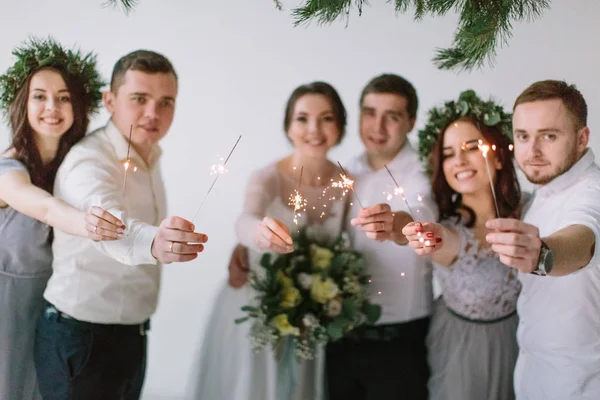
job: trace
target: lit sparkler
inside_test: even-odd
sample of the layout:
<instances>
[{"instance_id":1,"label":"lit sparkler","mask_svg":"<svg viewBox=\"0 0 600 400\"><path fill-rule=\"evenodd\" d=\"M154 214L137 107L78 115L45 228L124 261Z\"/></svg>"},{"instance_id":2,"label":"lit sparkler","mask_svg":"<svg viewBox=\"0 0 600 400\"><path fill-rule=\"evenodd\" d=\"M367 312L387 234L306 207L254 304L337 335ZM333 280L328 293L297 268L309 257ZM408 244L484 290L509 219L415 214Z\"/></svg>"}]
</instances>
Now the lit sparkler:
<instances>
[{"instance_id":1,"label":"lit sparkler","mask_svg":"<svg viewBox=\"0 0 600 400\"><path fill-rule=\"evenodd\" d=\"M307 200L303 197L299 191L301 184L303 171L303 167L301 167L300 177L299 179L298 186L290 196L289 201L289 205L294 207L294 211L293 220L294 224L298 225L298 218L299 216L298 211L305 208L307 205Z\"/></svg>"},{"instance_id":2,"label":"lit sparkler","mask_svg":"<svg viewBox=\"0 0 600 400\"><path fill-rule=\"evenodd\" d=\"M491 188L497 217L501 216L500 215L497 202L494 185L489 166L488 162L487 153L489 152L490 146L482 143L484 142L481 140L478 141L478 147L482 154L485 160L486 168ZM493 149L496 146L492 146Z\"/></svg>"},{"instance_id":3,"label":"lit sparkler","mask_svg":"<svg viewBox=\"0 0 600 400\"><path fill-rule=\"evenodd\" d=\"M410 214L414 221L416 221L413 213L404 193L404 189L398 184L388 167L385 164L385 168L396 186L394 190L394 195L400 195L407 207Z\"/></svg>"},{"instance_id":4,"label":"lit sparkler","mask_svg":"<svg viewBox=\"0 0 600 400\"><path fill-rule=\"evenodd\" d=\"M216 176L212 183L195 213L192 219L193 223L197 215L201 209L206 199L212 190L218 179L222 173L226 171L226 165L233 152L237 146L242 136L240 135L229 153L227 157L222 164L219 164L211 166L211 176L213 173L212 171L216 171Z\"/></svg>"},{"instance_id":5,"label":"lit sparkler","mask_svg":"<svg viewBox=\"0 0 600 400\"><path fill-rule=\"evenodd\" d=\"M133 127L131 124L130 129L129 138L128 143L127 156L125 161L123 165L125 170L123 185L122 191L124 194L126 187L128 172L129 168L131 164L130 155L132 132ZM134 168L134 171L138 169Z\"/></svg>"},{"instance_id":6,"label":"lit sparkler","mask_svg":"<svg viewBox=\"0 0 600 400\"><path fill-rule=\"evenodd\" d=\"M338 164L342 172L343 173L339 175L342 179L341 181L335 182L332 183L332 187L336 187L341 188L345 190L344 193L346 193L348 189L349 190L350 190L354 193L355 197L359 204L362 209L364 207L363 206L354 189L354 180L350 179L348 175L338 160Z\"/></svg>"}]
</instances>

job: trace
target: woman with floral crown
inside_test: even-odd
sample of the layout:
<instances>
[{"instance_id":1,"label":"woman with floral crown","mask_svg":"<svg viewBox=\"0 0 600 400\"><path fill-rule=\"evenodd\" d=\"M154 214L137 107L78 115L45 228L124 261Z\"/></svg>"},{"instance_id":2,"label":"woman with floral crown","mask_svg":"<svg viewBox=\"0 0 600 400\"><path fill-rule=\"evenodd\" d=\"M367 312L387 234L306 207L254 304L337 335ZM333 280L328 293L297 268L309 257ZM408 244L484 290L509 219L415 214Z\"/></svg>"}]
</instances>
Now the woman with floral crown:
<instances>
[{"instance_id":1,"label":"woman with floral crown","mask_svg":"<svg viewBox=\"0 0 600 400\"><path fill-rule=\"evenodd\" d=\"M86 236L93 240L115 240L121 237L124 228L122 222L102 209L95 206L85 213L52 196L56 171L70 148L85 135L91 115L97 111L101 100L100 90L103 84L97 69L94 55L66 49L52 39L32 39L13 51L17 61L0 79L0 108L8 118L12 132L12 144L0 157L0 313L2 320L0 324L0 400L21 400L40 399L34 364L34 342L36 325L43 307L43 291L51 274L52 256L51 248L53 227L73 235Z\"/></svg>"},{"instance_id":2,"label":"woman with floral crown","mask_svg":"<svg viewBox=\"0 0 600 400\"><path fill-rule=\"evenodd\" d=\"M520 213L521 194L512 160L512 132L511 117L492 101L483 101L471 90L462 93L457 101L448 102L443 107L431 109L426 127L419 132L421 160L425 161L432 176L432 195L439 209L439 223L410 223L402 229L415 253L422 255L431 255L434 262L434 274L441 286L442 296L435 302L427 341L429 363L431 370L429 385L430 398L434 400L499 400L514 399L512 376L518 353L516 338L517 324L516 305L521 286L513 269L502 264L485 239L487 232L485 221L496 218L518 218Z\"/></svg>"}]
</instances>

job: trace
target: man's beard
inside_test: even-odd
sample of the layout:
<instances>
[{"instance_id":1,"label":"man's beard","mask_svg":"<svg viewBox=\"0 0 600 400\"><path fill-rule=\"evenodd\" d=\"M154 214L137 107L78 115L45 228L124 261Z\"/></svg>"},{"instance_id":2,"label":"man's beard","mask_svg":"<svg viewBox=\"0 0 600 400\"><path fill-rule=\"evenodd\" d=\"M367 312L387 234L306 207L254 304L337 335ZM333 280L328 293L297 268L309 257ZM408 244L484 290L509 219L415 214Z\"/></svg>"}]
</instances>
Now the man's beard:
<instances>
[{"instance_id":1,"label":"man's beard","mask_svg":"<svg viewBox=\"0 0 600 400\"><path fill-rule=\"evenodd\" d=\"M574 146L560 165L558 165L554 171L549 174L545 175L540 175L532 176L523 171L530 182L537 185L544 185L549 183L556 178L561 175L568 171L578 160L577 150Z\"/></svg>"}]
</instances>

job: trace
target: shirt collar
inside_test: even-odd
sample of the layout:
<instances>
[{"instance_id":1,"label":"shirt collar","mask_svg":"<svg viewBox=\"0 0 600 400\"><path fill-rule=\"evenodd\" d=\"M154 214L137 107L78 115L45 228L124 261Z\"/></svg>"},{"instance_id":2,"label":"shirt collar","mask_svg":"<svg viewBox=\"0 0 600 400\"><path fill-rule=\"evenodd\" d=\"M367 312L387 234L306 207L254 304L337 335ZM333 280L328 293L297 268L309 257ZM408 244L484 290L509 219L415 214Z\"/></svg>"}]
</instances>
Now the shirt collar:
<instances>
[{"instance_id":1,"label":"shirt collar","mask_svg":"<svg viewBox=\"0 0 600 400\"><path fill-rule=\"evenodd\" d=\"M403 169L406 163L411 161L411 157L408 156L415 151L410 143L407 139L402 147L398 153L386 166L391 170L399 170ZM368 161L368 157L366 151L360 158L360 173L375 172L379 172L373 170ZM381 169L385 171L384 167Z\"/></svg>"},{"instance_id":2,"label":"shirt collar","mask_svg":"<svg viewBox=\"0 0 600 400\"><path fill-rule=\"evenodd\" d=\"M595 161L595 157L591 148L588 148L579 161L578 161L565 172L548 183L541 186L536 186L535 193L538 196L547 197L553 194L567 189L572 186Z\"/></svg>"},{"instance_id":3,"label":"shirt collar","mask_svg":"<svg viewBox=\"0 0 600 400\"><path fill-rule=\"evenodd\" d=\"M143 168L147 170L152 170L157 164L162 154L162 151L158 145L153 146L150 155L148 165L132 146L130 148L128 138L120 132L114 124L112 120L109 120L106 126L105 131L109 140L112 144L114 146L117 157L120 161L124 163L127 161L128 149L129 148L130 165Z\"/></svg>"}]
</instances>

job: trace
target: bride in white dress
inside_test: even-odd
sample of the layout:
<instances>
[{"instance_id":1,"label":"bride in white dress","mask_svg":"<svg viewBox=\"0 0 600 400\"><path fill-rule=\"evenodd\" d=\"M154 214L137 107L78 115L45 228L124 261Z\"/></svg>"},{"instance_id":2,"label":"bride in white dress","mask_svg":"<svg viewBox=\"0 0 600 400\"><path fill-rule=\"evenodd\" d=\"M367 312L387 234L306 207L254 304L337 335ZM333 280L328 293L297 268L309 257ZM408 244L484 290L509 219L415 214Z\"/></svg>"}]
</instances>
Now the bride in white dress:
<instances>
[{"instance_id":1,"label":"bride in white dress","mask_svg":"<svg viewBox=\"0 0 600 400\"><path fill-rule=\"evenodd\" d=\"M247 186L244 210L237 222L236 230L238 241L249 249L249 269L258 269L261 255L267 252L282 254L293 251L291 233L306 224L310 236L335 237L341 233L349 198L341 196L339 189L330 188L324 197L322 192L332 179L339 178L338 166L326 158L328 151L341 141L345 131L346 111L334 87L322 82L314 82L296 88L288 100L284 122L285 131L294 148L292 154L253 173ZM226 283L218 295L207 325L199 362L200 366L198 373L192 377L194 393L192 398L200 400L320 400L326 398L324 352L321 348L313 361L300 361L295 385L284 392L277 389L278 373L283 374L271 349L266 349L257 354L253 352L249 336L251 321L236 326L234 320L244 315L241 309L255 294L247 284L236 290ZM297 188L301 167L303 171L300 191L309 204L296 225L293 221L294 215L293 208L288 205L289 196Z\"/></svg>"}]
</instances>

